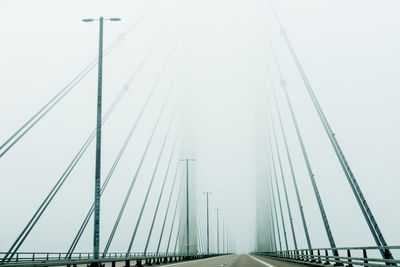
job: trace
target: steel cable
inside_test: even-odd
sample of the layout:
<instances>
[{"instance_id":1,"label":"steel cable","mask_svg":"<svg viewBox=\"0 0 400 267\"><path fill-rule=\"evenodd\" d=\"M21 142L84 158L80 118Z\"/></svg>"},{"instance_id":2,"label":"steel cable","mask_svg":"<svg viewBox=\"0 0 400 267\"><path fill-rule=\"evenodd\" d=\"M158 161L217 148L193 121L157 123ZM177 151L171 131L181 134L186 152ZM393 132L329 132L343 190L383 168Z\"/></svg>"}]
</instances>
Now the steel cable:
<instances>
[{"instance_id":1,"label":"steel cable","mask_svg":"<svg viewBox=\"0 0 400 267\"><path fill-rule=\"evenodd\" d=\"M124 143L119 152L101 188L100 196L102 195L108 184L127 146L138 124L141 119L146 108L151 98L155 91L156 85L154 85L151 90L151 91L146 100L140 111L138 116L135 120L126 138ZM84 220L67 253L66 258L70 257L73 252L83 233L93 213L94 207L93 203L87 214ZM162 35L160 36L149 51L133 75L129 78L128 85L132 82L137 75L139 70L143 67L144 63L146 62L154 48L159 41Z\"/></svg>"},{"instance_id":2,"label":"steel cable","mask_svg":"<svg viewBox=\"0 0 400 267\"><path fill-rule=\"evenodd\" d=\"M168 94L164 101L163 106L161 109L155 124L152 130L151 134L141 158L138 166L134 175L123 202L116 220L113 227L112 232L111 232L104 250L103 255L107 253L119 224L121 218L124 212L126 206L129 199L136 180L148 151L150 145L154 136L156 130L160 121L161 116L168 99L169 93ZM160 74L157 78L155 83L155 87L157 86L161 78L172 55L173 51L172 51L168 57L167 61L164 65Z\"/></svg>"},{"instance_id":3,"label":"steel cable","mask_svg":"<svg viewBox=\"0 0 400 267\"><path fill-rule=\"evenodd\" d=\"M175 186L176 182L177 175L179 170L179 163L178 161L176 168L174 176L174 178L168 201L167 207L163 222L160 235L159 241L157 247L156 253L158 254L159 252L160 247L164 231L166 222L170 207L171 201Z\"/></svg>"},{"instance_id":4,"label":"steel cable","mask_svg":"<svg viewBox=\"0 0 400 267\"><path fill-rule=\"evenodd\" d=\"M168 241L166 249L166 253L168 253L171 239L172 234L173 230L173 228L175 221L178 208L179 198L182 188L181 184L180 186L180 189L178 191L176 202L174 210L173 219L171 225Z\"/></svg>"},{"instance_id":5,"label":"steel cable","mask_svg":"<svg viewBox=\"0 0 400 267\"><path fill-rule=\"evenodd\" d=\"M12 147L52 109L57 104L98 64L98 58L93 60L77 75L62 89L43 106L29 119L8 138L0 147L0 158L4 156ZM123 41L125 35L129 34L150 11L155 7L158 2L152 6L148 9L132 24L128 28L125 32L119 35L103 52L104 56L108 55L117 45Z\"/></svg>"},{"instance_id":6,"label":"steel cable","mask_svg":"<svg viewBox=\"0 0 400 267\"><path fill-rule=\"evenodd\" d=\"M302 79L319 117L340 164L343 170L354 195L374 239L378 247L379 246L387 246L387 243L373 215L353 173L344 155L333 131L330 126L328 121L317 99L313 89L308 79L289 39L285 28L283 27L279 17L271 1L269 0L270 5L279 26L282 35L288 47L289 51ZM381 249L380 252L384 259L394 259L389 249Z\"/></svg>"},{"instance_id":7,"label":"steel cable","mask_svg":"<svg viewBox=\"0 0 400 267\"><path fill-rule=\"evenodd\" d=\"M24 229L17 239L13 244L8 252L1 261L4 262L10 254L11 251L17 246L16 250L12 254L9 260L10 260L21 245L29 233L51 201L57 193L79 161L93 140L97 131L94 129L81 148L75 156L63 174L55 184L50 192L46 197ZM122 97L127 91L130 85L137 75L142 68L144 64L148 59L151 54L154 50L164 32L164 30L158 38L139 65L139 66L130 78L128 82L120 92L116 98L113 102L108 110L105 114L103 120L102 125L104 125L106 121L113 111L118 104ZM22 241L18 246L17 244L22 237Z\"/></svg>"},{"instance_id":8,"label":"steel cable","mask_svg":"<svg viewBox=\"0 0 400 267\"><path fill-rule=\"evenodd\" d=\"M137 221L130 241L127 251L126 255L129 255L130 252L134 242L138 228L140 224L143 213L147 203L148 197L150 193L154 180L155 177L158 170L159 164L165 148L169 135L171 129L173 124L176 108L175 110L169 123L169 124L166 135L165 135L161 149L156 162L150 182L149 186L148 186L144 201L143 202Z\"/></svg>"},{"instance_id":9,"label":"steel cable","mask_svg":"<svg viewBox=\"0 0 400 267\"><path fill-rule=\"evenodd\" d=\"M158 212L159 207L164 190L167 179L172 161L175 150L176 145L177 141L177 137L176 139L173 146L173 148L170 157L167 167L166 172L164 178L159 196L155 210L151 225L146 243L144 251L145 255L146 254L150 240L152 233L154 225Z\"/></svg>"}]
</instances>

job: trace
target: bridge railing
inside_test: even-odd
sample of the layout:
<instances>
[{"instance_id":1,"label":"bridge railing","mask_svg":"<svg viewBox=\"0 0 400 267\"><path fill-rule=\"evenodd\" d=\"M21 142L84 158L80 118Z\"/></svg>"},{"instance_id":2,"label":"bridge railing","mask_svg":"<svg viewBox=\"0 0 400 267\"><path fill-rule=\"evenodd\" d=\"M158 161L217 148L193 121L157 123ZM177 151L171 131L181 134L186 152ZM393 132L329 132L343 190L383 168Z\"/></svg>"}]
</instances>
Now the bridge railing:
<instances>
[{"instance_id":1,"label":"bridge railing","mask_svg":"<svg viewBox=\"0 0 400 267\"><path fill-rule=\"evenodd\" d=\"M389 256L389 251L392 251L393 255L400 255L400 246L389 246L383 247L346 247L331 249L333 248L326 248L304 249L282 251L270 252L257 252L256 255L275 257L291 261L298 261L318 265L325 265L332 264L336 266L346 266L350 267L357 266L388 266L386 265L397 266L400 264L400 258L393 257L391 260ZM383 254L385 258L382 257Z\"/></svg>"},{"instance_id":2,"label":"bridge railing","mask_svg":"<svg viewBox=\"0 0 400 267\"><path fill-rule=\"evenodd\" d=\"M63 252L18 252L10 259L6 261L1 260L8 254L4 252L0 252L0 266L7 265L38 263L53 263L48 265L56 266L65 263L73 265L84 263L94 262L93 252L78 252L70 254ZM190 254L183 253L149 252L145 253L141 252L126 253L116 252L111 252L113 253L100 254L100 259L94 261L102 262L112 262L136 260L145 260L149 259L153 260L169 258L174 258L174 260L184 260L197 258L214 256L214 254L204 254L200 253Z\"/></svg>"}]
</instances>

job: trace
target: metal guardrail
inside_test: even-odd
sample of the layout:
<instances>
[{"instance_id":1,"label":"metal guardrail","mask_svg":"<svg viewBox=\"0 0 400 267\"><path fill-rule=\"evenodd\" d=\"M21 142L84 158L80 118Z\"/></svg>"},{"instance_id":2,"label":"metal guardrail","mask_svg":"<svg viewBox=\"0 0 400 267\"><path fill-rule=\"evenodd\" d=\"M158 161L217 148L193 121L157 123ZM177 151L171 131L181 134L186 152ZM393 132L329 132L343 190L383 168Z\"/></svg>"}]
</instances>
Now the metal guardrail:
<instances>
[{"instance_id":1,"label":"metal guardrail","mask_svg":"<svg viewBox=\"0 0 400 267\"><path fill-rule=\"evenodd\" d=\"M389 250L393 250L395 255L400 255L400 246L387 246L385 247L346 247L333 249L329 248L304 249L272 252L256 252L253 254L257 255L277 258L292 261L306 263L310 265L321 266L333 264L335 266L346 266L350 267L357 266L398 266L400 263L400 258L389 259ZM384 258L381 257L381 251L384 255L388 255Z\"/></svg>"},{"instance_id":2,"label":"metal guardrail","mask_svg":"<svg viewBox=\"0 0 400 267\"><path fill-rule=\"evenodd\" d=\"M19 266L19 267L32 266L75 266L81 264L85 264L92 265L98 263L111 263L111 266L115 266L116 262L125 262L125 266L131 266L132 261L136 262L136 266L142 266L142 264L176 262L223 255L225 254L192 254L156 253L151 252L149 253L129 253L128 255L125 253L111 253L101 254L99 259L93 259L93 253L87 253L83 252L70 254L57 252L17 252L11 260L2 262L0 261L0 267ZM0 260L7 254L0 251Z\"/></svg>"}]
</instances>

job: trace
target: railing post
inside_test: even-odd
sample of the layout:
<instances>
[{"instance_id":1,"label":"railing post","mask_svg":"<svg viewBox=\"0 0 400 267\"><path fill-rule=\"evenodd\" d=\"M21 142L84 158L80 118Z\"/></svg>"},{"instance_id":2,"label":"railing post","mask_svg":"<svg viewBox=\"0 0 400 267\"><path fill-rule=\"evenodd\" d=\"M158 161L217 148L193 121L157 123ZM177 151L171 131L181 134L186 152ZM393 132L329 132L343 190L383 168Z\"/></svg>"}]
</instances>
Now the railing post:
<instances>
[{"instance_id":1,"label":"railing post","mask_svg":"<svg viewBox=\"0 0 400 267\"><path fill-rule=\"evenodd\" d=\"M364 263L368 264L368 260L366 259L368 259L367 254L367 252L365 248L364 247L363 252Z\"/></svg>"},{"instance_id":2,"label":"railing post","mask_svg":"<svg viewBox=\"0 0 400 267\"><path fill-rule=\"evenodd\" d=\"M314 254L313 249L309 249L310 253L310 262L316 262L314 258Z\"/></svg>"},{"instance_id":3,"label":"railing post","mask_svg":"<svg viewBox=\"0 0 400 267\"><path fill-rule=\"evenodd\" d=\"M333 257L335 264L334 262L334 266L343 266L343 264L337 261L340 261L341 259L339 255L339 253L337 249L336 248L332 250L332 253L334 257Z\"/></svg>"},{"instance_id":4,"label":"railing post","mask_svg":"<svg viewBox=\"0 0 400 267\"><path fill-rule=\"evenodd\" d=\"M351 252L350 249L347 249L347 257L349 258L348 261L348 265L346 266L350 267L353 267L352 262L351 256Z\"/></svg>"},{"instance_id":5,"label":"railing post","mask_svg":"<svg viewBox=\"0 0 400 267\"><path fill-rule=\"evenodd\" d=\"M329 260L329 256L327 248L325 251L325 260L326 260L324 264L328 264L326 265L330 264Z\"/></svg>"},{"instance_id":6,"label":"railing post","mask_svg":"<svg viewBox=\"0 0 400 267\"><path fill-rule=\"evenodd\" d=\"M321 258L320 250L318 248L317 253L317 263L322 263Z\"/></svg>"}]
</instances>

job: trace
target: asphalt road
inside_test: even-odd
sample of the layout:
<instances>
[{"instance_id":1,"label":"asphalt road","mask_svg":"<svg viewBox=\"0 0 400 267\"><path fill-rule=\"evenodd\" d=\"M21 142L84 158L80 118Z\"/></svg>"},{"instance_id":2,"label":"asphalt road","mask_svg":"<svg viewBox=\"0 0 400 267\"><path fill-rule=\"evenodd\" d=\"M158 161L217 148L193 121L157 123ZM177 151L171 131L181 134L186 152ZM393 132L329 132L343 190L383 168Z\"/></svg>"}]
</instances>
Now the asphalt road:
<instances>
[{"instance_id":1,"label":"asphalt road","mask_svg":"<svg viewBox=\"0 0 400 267\"><path fill-rule=\"evenodd\" d=\"M171 264L166 264L162 266L191 267L195 267L199 266L206 267L267 267L282 267L286 266L293 267L304 267L304 265L295 264L266 258L257 256L243 254L241 255L235 254L237 255L232 255L215 257L206 259L196 260L188 262L184 262Z\"/></svg>"}]
</instances>

